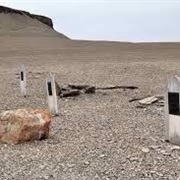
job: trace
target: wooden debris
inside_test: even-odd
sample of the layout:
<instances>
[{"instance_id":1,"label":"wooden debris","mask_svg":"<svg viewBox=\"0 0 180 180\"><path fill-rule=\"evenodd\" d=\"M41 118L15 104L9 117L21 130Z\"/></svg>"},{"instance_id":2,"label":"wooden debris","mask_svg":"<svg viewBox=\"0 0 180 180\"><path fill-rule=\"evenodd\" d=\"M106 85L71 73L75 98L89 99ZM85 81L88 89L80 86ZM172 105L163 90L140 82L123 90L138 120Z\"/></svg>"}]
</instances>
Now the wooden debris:
<instances>
[{"instance_id":1,"label":"wooden debris","mask_svg":"<svg viewBox=\"0 0 180 180\"><path fill-rule=\"evenodd\" d=\"M95 88L101 90L105 90L118 89L132 89L130 90L138 89L138 87L134 86L112 86L108 87L103 87Z\"/></svg>"},{"instance_id":2,"label":"wooden debris","mask_svg":"<svg viewBox=\"0 0 180 180\"><path fill-rule=\"evenodd\" d=\"M149 96L151 97L141 98L134 98L128 101L131 102L138 101L141 107L142 104L143 106L146 105L150 105L154 103L156 103L157 106L164 106L164 96ZM139 109L139 106L138 107Z\"/></svg>"},{"instance_id":3,"label":"wooden debris","mask_svg":"<svg viewBox=\"0 0 180 180\"><path fill-rule=\"evenodd\" d=\"M68 84L68 87L58 88L58 87L57 85L58 90L57 88L57 95L61 97L65 97L76 96L80 95L82 93L86 93L88 94L97 92L95 91L97 90L104 90L121 89L136 89L139 87L133 86L114 86L99 88L94 87L96 86L84 85L72 84Z\"/></svg>"},{"instance_id":4,"label":"wooden debris","mask_svg":"<svg viewBox=\"0 0 180 180\"><path fill-rule=\"evenodd\" d=\"M145 109L147 107L143 105L137 105L136 108L143 109Z\"/></svg>"},{"instance_id":5,"label":"wooden debris","mask_svg":"<svg viewBox=\"0 0 180 180\"><path fill-rule=\"evenodd\" d=\"M62 89L60 90L65 91L70 91L70 88L62 87Z\"/></svg>"},{"instance_id":6,"label":"wooden debris","mask_svg":"<svg viewBox=\"0 0 180 180\"><path fill-rule=\"evenodd\" d=\"M130 102L132 102L137 101L142 99L140 98L134 98L130 100L128 101Z\"/></svg>"},{"instance_id":7,"label":"wooden debris","mask_svg":"<svg viewBox=\"0 0 180 180\"><path fill-rule=\"evenodd\" d=\"M80 95L80 91L78 90L71 90L67 91L64 91L63 93L63 90L60 96L61 97L69 97L76 96Z\"/></svg>"},{"instance_id":8,"label":"wooden debris","mask_svg":"<svg viewBox=\"0 0 180 180\"><path fill-rule=\"evenodd\" d=\"M55 81L56 91L57 96L60 96L62 91L58 83Z\"/></svg>"},{"instance_id":9,"label":"wooden debris","mask_svg":"<svg viewBox=\"0 0 180 180\"><path fill-rule=\"evenodd\" d=\"M162 107L165 106L165 101L164 100L160 100L156 103L158 107L159 106Z\"/></svg>"},{"instance_id":10,"label":"wooden debris","mask_svg":"<svg viewBox=\"0 0 180 180\"><path fill-rule=\"evenodd\" d=\"M91 86L87 87L84 91L84 93L88 93L91 94L95 93L96 89L95 86Z\"/></svg>"},{"instance_id":11,"label":"wooden debris","mask_svg":"<svg viewBox=\"0 0 180 180\"><path fill-rule=\"evenodd\" d=\"M160 99L155 96L150 96L152 97L148 97L143 99L139 101L137 101L141 104L145 105L149 105L158 101Z\"/></svg>"},{"instance_id":12,"label":"wooden debris","mask_svg":"<svg viewBox=\"0 0 180 180\"><path fill-rule=\"evenodd\" d=\"M68 84L69 88L74 89L82 90L88 88L90 86L88 85L76 85Z\"/></svg>"}]
</instances>

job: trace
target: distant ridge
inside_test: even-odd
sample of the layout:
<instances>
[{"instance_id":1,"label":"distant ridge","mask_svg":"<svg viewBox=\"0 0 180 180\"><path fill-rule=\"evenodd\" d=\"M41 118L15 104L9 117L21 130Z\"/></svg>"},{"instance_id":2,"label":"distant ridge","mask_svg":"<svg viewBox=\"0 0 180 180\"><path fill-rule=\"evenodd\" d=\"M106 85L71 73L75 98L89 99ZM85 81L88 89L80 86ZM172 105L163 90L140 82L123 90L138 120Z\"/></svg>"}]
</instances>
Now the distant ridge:
<instances>
[{"instance_id":1,"label":"distant ridge","mask_svg":"<svg viewBox=\"0 0 180 180\"><path fill-rule=\"evenodd\" d=\"M11 35L9 36L15 35L30 36L34 35L38 36L58 36L62 38L66 38L69 39L69 38L62 34L55 31L53 27L53 22L51 18L44 16L40 15L32 14L26 11L18 10L3 6L0 6L0 36L7 35Z\"/></svg>"}]
</instances>

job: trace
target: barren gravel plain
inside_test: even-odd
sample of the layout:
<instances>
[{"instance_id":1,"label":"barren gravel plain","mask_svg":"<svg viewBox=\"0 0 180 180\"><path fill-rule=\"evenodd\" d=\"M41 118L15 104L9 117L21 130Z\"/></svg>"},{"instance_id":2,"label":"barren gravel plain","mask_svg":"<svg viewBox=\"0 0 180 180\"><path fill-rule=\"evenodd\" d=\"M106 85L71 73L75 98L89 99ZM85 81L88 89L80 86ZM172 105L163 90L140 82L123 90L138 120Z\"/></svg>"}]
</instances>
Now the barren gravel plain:
<instances>
[{"instance_id":1,"label":"barren gravel plain","mask_svg":"<svg viewBox=\"0 0 180 180\"><path fill-rule=\"evenodd\" d=\"M46 77L49 72L52 72L60 86L65 86L70 83L75 84L85 84L94 85L97 87L103 87L115 85L129 85L138 86L138 90L97 90L95 94L83 94L77 97L65 98L58 98L58 104L60 116L52 119L49 139L17 145L0 144L0 180L96 180L176 180L180 179L180 148L165 141L164 111L164 107L153 104L149 106L138 108L138 102L128 102L133 98L145 97L151 95L163 95L167 79L175 75L180 75L180 43L157 43L141 44L102 42L75 41L59 39L55 37L0 37L0 110L13 109L24 107L43 108L47 108L45 82ZM25 64L27 71L27 88L28 98L23 98L20 94L20 85L18 76L20 64Z\"/></svg>"}]
</instances>

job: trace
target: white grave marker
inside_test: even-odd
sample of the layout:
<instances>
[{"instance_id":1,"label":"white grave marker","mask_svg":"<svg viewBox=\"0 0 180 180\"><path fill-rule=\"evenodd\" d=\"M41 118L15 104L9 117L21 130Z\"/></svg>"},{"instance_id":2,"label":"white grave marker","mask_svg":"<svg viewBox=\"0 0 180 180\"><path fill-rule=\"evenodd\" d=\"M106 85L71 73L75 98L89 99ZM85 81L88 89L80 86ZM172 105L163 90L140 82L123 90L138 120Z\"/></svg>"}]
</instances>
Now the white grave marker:
<instances>
[{"instance_id":1,"label":"white grave marker","mask_svg":"<svg viewBox=\"0 0 180 180\"><path fill-rule=\"evenodd\" d=\"M56 89L55 80L52 74L50 74L50 75L46 80L47 95L48 97L48 105L50 113L53 116L58 116L59 114L57 104L57 100Z\"/></svg>"},{"instance_id":2,"label":"white grave marker","mask_svg":"<svg viewBox=\"0 0 180 180\"><path fill-rule=\"evenodd\" d=\"M174 144L180 145L180 78L177 76L176 76L168 81L167 90L165 98L165 106L166 124L166 140Z\"/></svg>"},{"instance_id":3,"label":"white grave marker","mask_svg":"<svg viewBox=\"0 0 180 180\"><path fill-rule=\"evenodd\" d=\"M20 82L21 92L22 96L26 97L26 70L24 65L21 65L20 72Z\"/></svg>"}]
</instances>

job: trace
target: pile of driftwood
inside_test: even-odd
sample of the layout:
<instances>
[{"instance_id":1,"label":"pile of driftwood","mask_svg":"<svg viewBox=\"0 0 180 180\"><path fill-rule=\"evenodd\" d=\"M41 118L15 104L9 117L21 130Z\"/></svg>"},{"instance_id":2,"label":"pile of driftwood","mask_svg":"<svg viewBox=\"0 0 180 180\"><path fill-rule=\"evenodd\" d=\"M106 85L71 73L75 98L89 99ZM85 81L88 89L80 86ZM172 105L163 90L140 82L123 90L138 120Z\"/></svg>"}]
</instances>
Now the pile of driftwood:
<instances>
[{"instance_id":1,"label":"pile of driftwood","mask_svg":"<svg viewBox=\"0 0 180 180\"><path fill-rule=\"evenodd\" d=\"M138 87L134 86L117 86L101 87L97 87L88 85L84 85L68 84L68 86L61 88L56 81L56 90L57 96L61 97L61 98L65 97L69 97L78 96L81 94L93 94L98 90L110 90L119 89L128 90L126 89L133 90L138 89ZM138 104L137 108L142 108L149 105L156 103L159 106L164 106L164 97L162 96L150 96L148 97L134 98L128 101L131 102L138 101L139 105Z\"/></svg>"},{"instance_id":2,"label":"pile of driftwood","mask_svg":"<svg viewBox=\"0 0 180 180\"><path fill-rule=\"evenodd\" d=\"M64 97L68 97L77 96L83 93L92 94L96 92L96 90L106 90L121 89L125 90L126 89L132 89L130 90L138 89L138 87L134 86L118 86L102 87L103 88L87 85L78 85L70 84L66 87L61 88L56 81L56 90L57 96Z\"/></svg>"},{"instance_id":3,"label":"pile of driftwood","mask_svg":"<svg viewBox=\"0 0 180 180\"><path fill-rule=\"evenodd\" d=\"M88 94L92 93L91 94L95 93L96 89L94 86L82 85L70 85L70 84L66 87L62 88L61 89L57 83L56 84L56 91L58 96L62 97L66 97L77 96L81 94L82 93L90 93Z\"/></svg>"}]
</instances>

